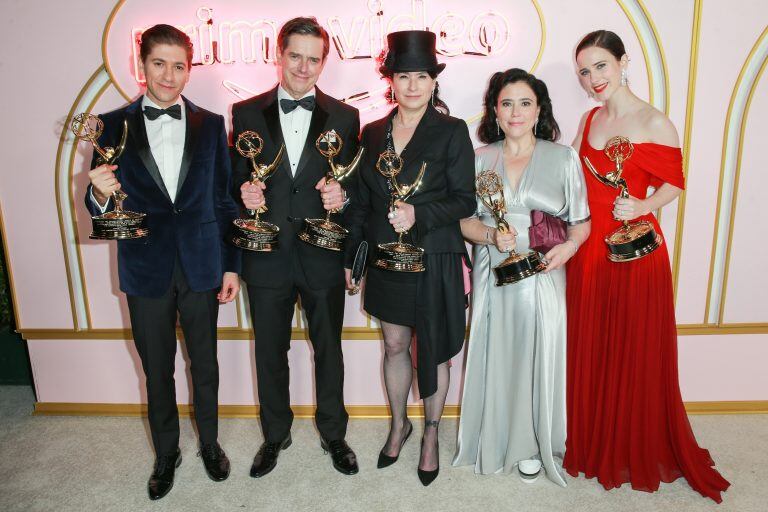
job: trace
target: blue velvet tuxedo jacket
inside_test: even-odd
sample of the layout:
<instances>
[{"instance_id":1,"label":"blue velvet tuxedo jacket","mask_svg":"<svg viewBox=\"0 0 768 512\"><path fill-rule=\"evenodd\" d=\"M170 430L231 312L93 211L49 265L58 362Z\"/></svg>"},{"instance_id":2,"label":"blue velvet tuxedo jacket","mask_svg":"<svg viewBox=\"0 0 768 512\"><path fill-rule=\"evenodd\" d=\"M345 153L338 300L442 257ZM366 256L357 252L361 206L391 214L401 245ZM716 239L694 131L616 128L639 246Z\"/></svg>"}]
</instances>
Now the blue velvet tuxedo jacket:
<instances>
[{"instance_id":1,"label":"blue velvet tuxedo jacket","mask_svg":"<svg viewBox=\"0 0 768 512\"><path fill-rule=\"evenodd\" d=\"M175 262L179 261L190 288L194 291L210 290L221 286L223 272L240 272L240 251L224 239L230 232L232 222L238 215L238 208L230 195L231 165L223 117L200 108L184 97L186 132L183 154L175 200L171 200L151 151L147 137L140 98L129 105L102 115L104 130L98 141L102 147L119 145L124 119L128 126L128 137L125 150L117 162L117 178L128 197L123 204L124 209L147 214L149 235L144 238L118 241L118 268L120 289L128 295L157 297L165 293L170 285ZM84 202L93 216L101 213L91 200L91 189L89 185ZM114 209L114 201L110 199L107 210Z\"/></svg>"}]
</instances>

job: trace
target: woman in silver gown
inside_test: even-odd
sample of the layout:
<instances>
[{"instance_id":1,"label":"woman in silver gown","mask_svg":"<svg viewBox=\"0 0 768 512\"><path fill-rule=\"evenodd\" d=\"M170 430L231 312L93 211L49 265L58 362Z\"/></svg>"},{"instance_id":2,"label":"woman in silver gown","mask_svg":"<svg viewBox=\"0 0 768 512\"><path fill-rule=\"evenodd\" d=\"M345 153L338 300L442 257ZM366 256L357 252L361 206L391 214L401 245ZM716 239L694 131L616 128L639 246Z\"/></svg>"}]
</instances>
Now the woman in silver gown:
<instances>
[{"instance_id":1,"label":"woman in silver gown","mask_svg":"<svg viewBox=\"0 0 768 512\"><path fill-rule=\"evenodd\" d=\"M590 225L584 180L577 154L572 148L554 143L559 134L546 84L519 68L493 74L484 98L484 115L478 133L480 140L488 144L476 150L476 173L494 169L502 179L510 233L497 231L492 215L479 199L477 215L462 221L462 234L474 245L472 315L456 455L453 465L474 465L476 473L512 472L516 465L523 481L534 482L543 467L551 481L566 486L562 465L566 437L565 366L566 348L565 265L589 234ZM567 221L567 240L542 255L547 270L513 284L495 286L493 268L503 261L512 249L524 254L530 250L528 234L532 210L539 210Z\"/></svg>"}]
</instances>

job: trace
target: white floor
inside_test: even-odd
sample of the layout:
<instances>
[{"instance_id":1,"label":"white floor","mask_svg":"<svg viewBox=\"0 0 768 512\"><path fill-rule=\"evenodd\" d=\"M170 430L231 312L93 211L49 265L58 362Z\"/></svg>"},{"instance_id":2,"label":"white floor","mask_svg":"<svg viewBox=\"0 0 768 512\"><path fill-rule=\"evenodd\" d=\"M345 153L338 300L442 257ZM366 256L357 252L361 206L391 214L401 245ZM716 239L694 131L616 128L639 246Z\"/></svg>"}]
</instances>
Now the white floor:
<instances>
[{"instance_id":1,"label":"white floor","mask_svg":"<svg viewBox=\"0 0 768 512\"><path fill-rule=\"evenodd\" d=\"M189 510L348 511L478 511L545 511L594 512L667 511L680 512L710 510L747 512L768 510L768 494L764 481L768 471L768 416L695 416L690 419L700 444L710 449L720 471L733 483L720 506L694 492L682 479L664 486L654 495L625 488L606 492L595 481L571 478L565 490L542 478L533 485L523 484L516 475L475 476L471 468L454 468L449 465L455 445L456 420L444 420L441 426L441 475L428 489L421 486L416 475L420 422L395 466L382 470L375 469L376 457L387 432L386 420L351 420L347 440L357 453L362 472L355 476L345 476L333 471L329 457L323 454L311 420L295 420L293 431L293 446L281 454L276 470L258 481L248 476L251 460L262 440L257 420L221 420L220 439L232 462L233 472L228 480L217 484L209 480L196 453L194 433L190 421L182 418L182 443L183 463L177 472L176 485L169 495L156 503L146 498L146 480L151 472L152 458L145 421L135 418L31 417L34 396L28 387L0 386L0 511L125 511L140 510L185 511Z\"/></svg>"}]
</instances>

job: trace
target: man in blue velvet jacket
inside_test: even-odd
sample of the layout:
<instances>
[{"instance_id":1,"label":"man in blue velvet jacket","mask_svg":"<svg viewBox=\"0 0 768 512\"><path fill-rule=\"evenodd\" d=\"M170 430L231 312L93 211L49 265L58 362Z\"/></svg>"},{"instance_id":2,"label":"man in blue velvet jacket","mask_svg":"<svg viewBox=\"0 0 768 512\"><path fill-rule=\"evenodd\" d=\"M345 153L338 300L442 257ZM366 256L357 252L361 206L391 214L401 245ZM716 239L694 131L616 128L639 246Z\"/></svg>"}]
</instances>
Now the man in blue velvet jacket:
<instances>
[{"instance_id":1,"label":"man in blue velvet jacket","mask_svg":"<svg viewBox=\"0 0 768 512\"><path fill-rule=\"evenodd\" d=\"M146 377L149 423L157 460L147 486L151 500L165 496L173 485L175 469L180 464L179 427L174 378L177 315L181 325L191 365L194 411L199 434L200 454L209 477L217 482L229 476L229 461L218 443L218 403L217 320L219 303L232 302L239 290L240 251L224 241L226 233L239 211L229 194L231 167L223 117L204 110L180 95L190 76L192 44L188 36L170 25L156 25L142 34L140 67L146 77L146 93L128 106L100 116L105 128L99 140L100 146L117 146L126 120L129 133L125 150L116 165L100 165L89 172L90 181L85 202L93 216L115 208L110 194L119 189L126 193L125 210L147 213L148 237L118 241L118 267L120 287L127 296L134 340Z\"/></svg>"}]
</instances>

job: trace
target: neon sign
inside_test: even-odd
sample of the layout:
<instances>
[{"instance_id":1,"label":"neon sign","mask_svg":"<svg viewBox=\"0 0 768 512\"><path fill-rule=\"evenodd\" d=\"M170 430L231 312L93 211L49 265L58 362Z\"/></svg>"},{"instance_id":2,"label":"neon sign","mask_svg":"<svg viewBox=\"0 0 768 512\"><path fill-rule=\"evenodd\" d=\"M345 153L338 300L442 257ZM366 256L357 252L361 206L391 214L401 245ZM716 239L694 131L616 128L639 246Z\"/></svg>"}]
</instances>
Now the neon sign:
<instances>
[{"instance_id":1,"label":"neon sign","mask_svg":"<svg viewBox=\"0 0 768 512\"><path fill-rule=\"evenodd\" d=\"M346 21L339 16L331 16L327 18L325 25L332 39L332 46L342 61L356 59L370 59L379 54L385 45L386 34L394 31L411 29L432 30L437 36L437 48L439 53L447 57L463 55L490 56L504 52L510 37L510 25L508 19L500 13L490 10L478 13L470 19L447 10L432 17L428 11L428 0L411 0L409 11L396 13L388 16L384 0L366 0L368 15L349 17ZM199 7L196 11L196 21L190 24L176 26L190 36L194 45L193 65L209 66L219 64L264 64L274 62L276 54L275 46L279 27L276 21L269 19L215 21L213 7ZM140 36L147 27L135 28L130 30L134 80L140 83L145 82L138 65Z\"/></svg>"}]
</instances>

